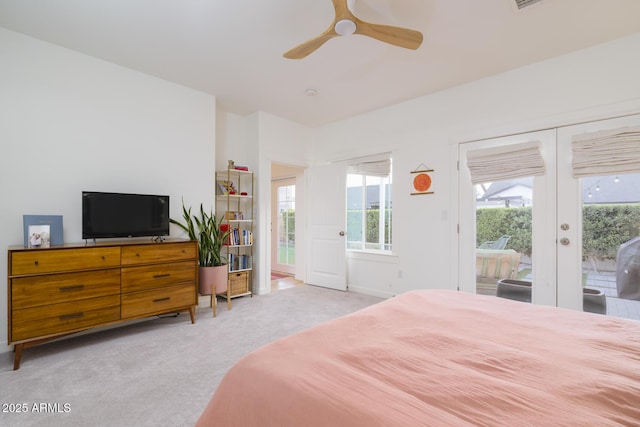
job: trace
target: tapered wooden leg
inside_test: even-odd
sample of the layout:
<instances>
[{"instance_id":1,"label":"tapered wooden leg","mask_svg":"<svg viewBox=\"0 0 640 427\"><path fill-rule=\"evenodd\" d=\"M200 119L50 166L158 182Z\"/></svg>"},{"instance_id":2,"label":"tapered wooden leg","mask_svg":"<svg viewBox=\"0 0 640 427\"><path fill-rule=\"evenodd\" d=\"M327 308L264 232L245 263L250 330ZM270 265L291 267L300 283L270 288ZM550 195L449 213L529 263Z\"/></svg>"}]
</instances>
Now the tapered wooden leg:
<instances>
[{"instance_id":1,"label":"tapered wooden leg","mask_svg":"<svg viewBox=\"0 0 640 427\"><path fill-rule=\"evenodd\" d=\"M213 313L213 317L216 317L217 315L217 296L214 291L212 294L212 301Z\"/></svg>"},{"instance_id":2,"label":"tapered wooden leg","mask_svg":"<svg viewBox=\"0 0 640 427\"><path fill-rule=\"evenodd\" d=\"M193 306L189 308L189 311L192 324L196 323L195 322L195 306L194 308Z\"/></svg>"},{"instance_id":3,"label":"tapered wooden leg","mask_svg":"<svg viewBox=\"0 0 640 427\"><path fill-rule=\"evenodd\" d=\"M20 366L20 362L24 345L25 344L16 344L14 348L14 353L15 351L14 358L14 370L18 370Z\"/></svg>"},{"instance_id":4,"label":"tapered wooden leg","mask_svg":"<svg viewBox=\"0 0 640 427\"><path fill-rule=\"evenodd\" d=\"M227 289L227 300L228 310L231 310L231 302L230 293L230 289Z\"/></svg>"}]
</instances>

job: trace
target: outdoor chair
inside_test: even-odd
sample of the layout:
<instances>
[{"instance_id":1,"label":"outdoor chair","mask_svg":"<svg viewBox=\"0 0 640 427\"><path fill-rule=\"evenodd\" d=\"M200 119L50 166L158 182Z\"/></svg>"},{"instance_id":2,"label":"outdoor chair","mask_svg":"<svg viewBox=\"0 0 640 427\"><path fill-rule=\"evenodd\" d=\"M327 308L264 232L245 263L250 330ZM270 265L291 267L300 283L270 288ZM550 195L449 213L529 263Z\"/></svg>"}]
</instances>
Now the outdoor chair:
<instances>
[{"instance_id":1,"label":"outdoor chair","mask_svg":"<svg viewBox=\"0 0 640 427\"><path fill-rule=\"evenodd\" d=\"M479 247L479 249L486 249L501 250L505 249L507 243L511 236L509 235L503 235L497 240L493 241L489 241L482 243Z\"/></svg>"}]
</instances>

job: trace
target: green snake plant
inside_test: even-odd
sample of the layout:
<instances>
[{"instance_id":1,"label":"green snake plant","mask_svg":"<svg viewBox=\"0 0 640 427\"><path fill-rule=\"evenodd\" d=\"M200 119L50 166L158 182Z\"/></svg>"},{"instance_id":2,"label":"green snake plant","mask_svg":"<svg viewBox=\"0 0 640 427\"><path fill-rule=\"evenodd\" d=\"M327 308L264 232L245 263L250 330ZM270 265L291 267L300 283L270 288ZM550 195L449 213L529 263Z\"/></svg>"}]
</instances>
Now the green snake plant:
<instances>
[{"instance_id":1,"label":"green snake plant","mask_svg":"<svg viewBox=\"0 0 640 427\"><path fill-rule=\"evenodd\" d=\"M170 219L170 222L176 225L186 232L190 240L195 240L198 242L199 254L199 266L206 267L220 266L225 264L222 254L222 247L227 238L229 233L220 229L221 220L212 212L208 213L204 211L203 205L200 206L200 215L191 215L191 207L187 208L182 203L184 224L174 219Z\"/></svg>"}]
</instances>

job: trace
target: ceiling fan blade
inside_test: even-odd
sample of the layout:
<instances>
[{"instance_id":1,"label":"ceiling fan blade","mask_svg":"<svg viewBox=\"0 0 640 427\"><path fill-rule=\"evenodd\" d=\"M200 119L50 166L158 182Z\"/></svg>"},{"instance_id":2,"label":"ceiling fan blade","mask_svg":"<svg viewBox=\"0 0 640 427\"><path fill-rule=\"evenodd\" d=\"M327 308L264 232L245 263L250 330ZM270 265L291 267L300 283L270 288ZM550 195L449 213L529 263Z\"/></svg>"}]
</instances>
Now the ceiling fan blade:
<instances>
[{"instance_id":1,"label":"ceiling fan blade","mask_svg":"<svg viewBox=\"0 0 640 427\"><path fill-rule=\"evenodd\" d=\"M283 57L290 59L300 59L304 58L315 51L320 47L327 41L332 38L339 35L331 28L320 35L301 44L291 49L283 54Z\"/></svg>"},{"instance_id":2,"label":"ceiling fan blade","mask_svg":"<svg viewBox=\"0 0 640 427\"><path fill-rule=\"evenodd\" d=\"M349 19L352 15L348 8L347 0L332 0L335 11L335 21L333 22L343 19Z\"/></svg>"},{"instance_id":3,"label":"ceiling fan blade","mask_svg":"<svg viewBox=\"0 0 640 427\"><path fill-rule=\"evenodd\" d=\"M423 35L418 31L405 28L384 25L374 24L360 20L353 14L349 7L347 0L332 0L335 12L335 16L331 26L318 36L303 43L284 53L282 56L288 59L301 59L311 54L330 39L339 35L351 34L355 23L355 34L364 35L393 45L415 50L420 46L423 40ZM345 27L341 21L349 21ZM342 29L336 29L339 25Z\"/></svg>"},{"instance_id":4,"label":"ceiling fan blade","mask_svg":"<svg viewBox=\"0 0 640 427\"><path fill-rule=\"evenodd\" d=\"M415 50L420 46L423 40L423 36L421 32L405 28L384 25L374 24L357 19L356 24L356 29L355 34L360 34L397 46Z\"/></svg>"}]
</instances>

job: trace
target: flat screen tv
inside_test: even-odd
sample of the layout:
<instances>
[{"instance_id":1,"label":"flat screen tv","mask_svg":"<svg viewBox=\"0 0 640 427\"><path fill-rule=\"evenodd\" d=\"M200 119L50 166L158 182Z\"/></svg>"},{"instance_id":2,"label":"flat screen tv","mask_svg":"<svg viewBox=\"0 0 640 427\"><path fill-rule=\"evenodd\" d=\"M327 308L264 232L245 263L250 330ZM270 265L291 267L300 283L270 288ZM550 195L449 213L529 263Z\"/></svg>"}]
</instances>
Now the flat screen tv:
<instances>
[{"instance_id":1,"label":"flat screen tv","mask_svg":"<svg viewBox=\"0 0 640 427\"><path fill-rule=\"evenodd\" d=\"M169 196L136 194L135 194L82 191L82 239L128 237L155 236L169 236Z\"/></svg>"}]
</instances>

